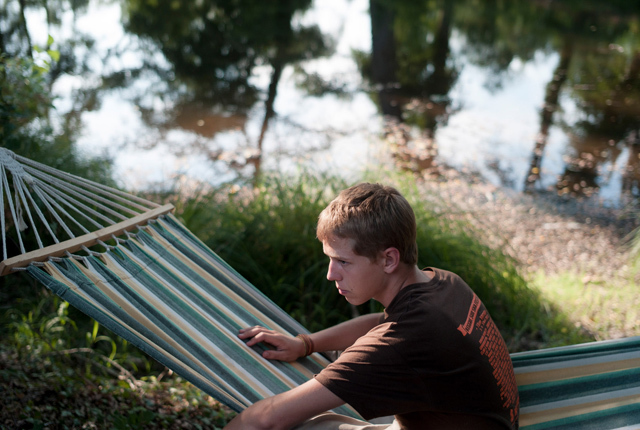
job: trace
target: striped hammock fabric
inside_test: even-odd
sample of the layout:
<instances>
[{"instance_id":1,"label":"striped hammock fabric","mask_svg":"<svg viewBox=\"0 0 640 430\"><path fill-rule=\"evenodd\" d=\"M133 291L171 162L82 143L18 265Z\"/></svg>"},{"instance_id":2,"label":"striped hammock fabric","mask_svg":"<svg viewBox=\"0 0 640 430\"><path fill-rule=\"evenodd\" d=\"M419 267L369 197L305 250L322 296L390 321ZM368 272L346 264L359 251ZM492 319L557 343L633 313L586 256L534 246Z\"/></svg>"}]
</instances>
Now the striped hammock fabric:
<instances>
[{"instance_id":1,"label":"striped hammock fabric","mask_svg":"<svg viewBox=\"0 0 640 430\"><path fill-rule=\"evenodd\" d=\"M521 428L528 430L557 429L603 430L610 429L640 429L640 336L617 340L603 341L564 347L512 354L512 360L519 388L521 404Z\"/></svg>"},{"instance_id":2,"label":"striped hammock fabric","mask_svg":"<svg viewBox=\"0 0 640 430\"><path fill-rule=\"evenodd\" d=\"M258 400L285 391L310 379L330 362L318 352L292 364L264 360L261 356L264 346L247 347L237 336L239 329L257 324L287 334L308 333L305 329L229 266L171 215L172 205L163 206L44 166L0 148L0 227L2 238L1 276L16 270L24 270L59 296L233 410L241 411ZM521 428L528 430L556 429L603 430L640 429L640 341L639 337L521 353L512 355L521 397ZM5 235L11 228L17 232L21 255L8 257ZM39 249L27 250L19 234L30 225L35 233ZM54 219L66 236L58 238L45 222ZM345 406L335 412L355 417L359 416L351 407ZM51 243L38 235L38 229L45 231ZM95 244L105 250L99 253L89 249Z\"/></svg>"},{"instance_id":3,"label":"striped hammock fabric","mask_svg":"<svg viewBox=\"0 0 640 430\"><path fill-rule=\"evenodd\" d=\"M171 215L165 215L107 252L78 259L67 258L46 262L45 271L32 265L27 269L30 274L62 298L235 411L240 411L258 400L290 389L306 381L328 364L328 360L320 354L314 354L293 364L262 359L263 345L249 348L237 336L239 329L255 325L261 325L288 334L307 333L305 329L251 285L185 228ZM351 408L345 407L338 412L352 416L358 416Z\"/></svg>"}]
</instances>

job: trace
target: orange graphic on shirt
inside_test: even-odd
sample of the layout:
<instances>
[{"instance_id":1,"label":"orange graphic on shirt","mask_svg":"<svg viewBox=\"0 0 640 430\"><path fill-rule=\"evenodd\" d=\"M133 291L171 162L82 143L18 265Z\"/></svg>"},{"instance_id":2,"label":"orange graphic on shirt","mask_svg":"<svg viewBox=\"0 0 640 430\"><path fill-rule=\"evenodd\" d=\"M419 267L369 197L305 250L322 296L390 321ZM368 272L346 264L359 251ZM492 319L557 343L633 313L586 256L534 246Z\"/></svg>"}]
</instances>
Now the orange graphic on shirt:
<instances>
[{"instance_id":1,"label":"orange graphic on shirt","mask_svg":"<svg viewBox=\"0 0 640 430\"><path fill-rule=\"evenodd\" d=\"M493 370L493 375L500 392L500 397L505 408L509 410L511 421L514 426L517 419L519 407L519 396L510 356L499 331L486 310L484 310L478 317L478 313L481 308L481 302L475 293L464 324L459 325L457 329L465 336L473 332L475 327L480 332L479 345L480 353L487 358Z\"/></svg>"},{"instance_id":2,"label":"orange graphic on shirt","mask_svg":"<svg viewBox=\"0 0 640 430\"><path fill-rule=\"evenodd\" d=\"M474 295L469 311L468 315L464 324L459 325L458 330L465 336L473 331L475 323L477 313L479 309L481 302L477 295Z\"/></svg>"},{"instance_id":3,"label":"orange graphic on shirt","mask_svg":"<svg viewBox=\"0 0 640 430\"><path fill-rule=\"evenodd\" d=\"M500 396L504 403L502 405L508 408L515 406L517 409L518 397L517 385L510 358L508 351L496 326L492 321L486 310L479 317L479 324L478 328L482 330L482 334L480 340L480 350L481 354L487 357L494 371L493 373L500 390Z\"/></svg>"}]
</instances>

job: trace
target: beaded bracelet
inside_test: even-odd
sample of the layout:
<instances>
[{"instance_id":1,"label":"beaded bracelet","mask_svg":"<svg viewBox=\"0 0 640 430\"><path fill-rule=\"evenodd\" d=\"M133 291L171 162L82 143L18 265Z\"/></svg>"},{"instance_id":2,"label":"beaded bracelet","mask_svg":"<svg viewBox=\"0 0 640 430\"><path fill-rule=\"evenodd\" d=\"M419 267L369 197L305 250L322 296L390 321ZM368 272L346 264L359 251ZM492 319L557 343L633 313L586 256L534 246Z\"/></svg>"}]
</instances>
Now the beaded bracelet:
<instances>
[{"instance_id":1,"label":"beaded bracelet","mask_svg":"<svg viewBox=\"0 0 640 430\"><path fill-rule=\"evenodd\" d=\"M308 334L298 334L296 337L300 338L303 342L305 346L305 352L304 357L308 356L314 352L314 345L313 341Z\"/></svg>"}]
</instances>

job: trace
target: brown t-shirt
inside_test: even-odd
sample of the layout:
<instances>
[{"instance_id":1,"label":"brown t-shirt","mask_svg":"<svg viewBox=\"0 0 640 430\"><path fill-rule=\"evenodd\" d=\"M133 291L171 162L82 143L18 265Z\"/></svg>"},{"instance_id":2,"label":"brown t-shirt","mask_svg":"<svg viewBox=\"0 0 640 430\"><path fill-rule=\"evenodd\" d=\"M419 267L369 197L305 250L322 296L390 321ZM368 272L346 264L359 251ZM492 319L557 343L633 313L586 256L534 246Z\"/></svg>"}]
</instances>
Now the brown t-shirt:
<instances>
[{"instance_id":1,"label":"brown t-shirt","mask_svg":"<svg viewBox=\"0 0 640 430\"><path fill-rule=\"evenodd\" d=\"M504 341L484 306L476 295L460 277L444 270L428 268L434 272L432 281L408 286L402 289L386 309L383 321L341 354L339 358L316 376L316 380L358 411L366 419L394 414L402 429L518 429L519 398L512 364Z\"/></svg>"}]
</instances>

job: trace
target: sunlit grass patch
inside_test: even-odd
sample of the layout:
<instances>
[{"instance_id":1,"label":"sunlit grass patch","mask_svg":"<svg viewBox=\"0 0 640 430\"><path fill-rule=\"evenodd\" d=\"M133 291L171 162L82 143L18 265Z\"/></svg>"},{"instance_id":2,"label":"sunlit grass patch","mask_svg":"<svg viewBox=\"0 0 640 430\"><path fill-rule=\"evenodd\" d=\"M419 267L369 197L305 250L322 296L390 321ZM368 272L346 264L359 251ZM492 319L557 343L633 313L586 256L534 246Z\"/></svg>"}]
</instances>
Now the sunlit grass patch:
<instances>
[{"instance_id":1,"label":"sunlit grass patch","mask_svg":"<svg viewBox=\"0 0 640 430\"><path fill-rule=\"evenodd\" d=\"M558 275L548 276L539 272L532 281L532 287L541 294L571 320L575 326L589 333L597 340L609 339L640 335L640 294L637 286L633 281L621 277L604 280L596 280L570 272Z\"/></svg>"}]
</instances>

